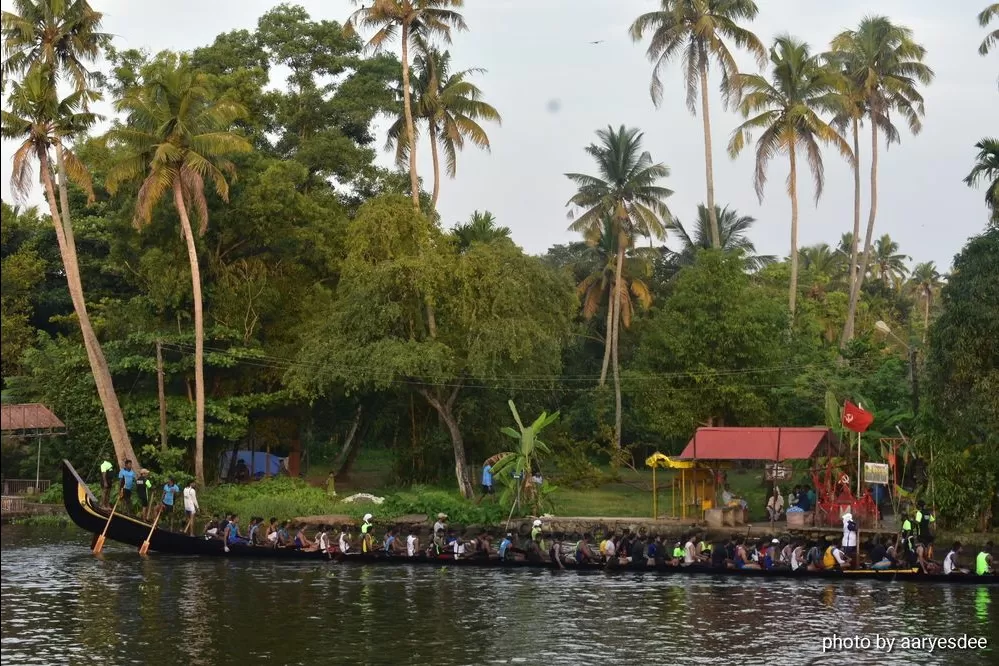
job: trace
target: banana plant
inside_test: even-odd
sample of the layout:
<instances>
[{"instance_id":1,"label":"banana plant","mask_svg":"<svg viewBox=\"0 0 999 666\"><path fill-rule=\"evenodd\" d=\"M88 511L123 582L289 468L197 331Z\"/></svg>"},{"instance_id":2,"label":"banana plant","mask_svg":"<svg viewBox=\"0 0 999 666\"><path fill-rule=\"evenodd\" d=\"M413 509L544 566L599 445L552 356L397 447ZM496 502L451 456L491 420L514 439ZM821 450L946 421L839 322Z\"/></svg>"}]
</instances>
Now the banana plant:
<instances>
[{"instance_id":1,"label":"banana plant","mask_svg":"<svg viewBox=\"0 0 999 666\"><path fill-rule=\"evenodd\" d=\"M494 478L499 480L504 487L500 500L502 504L511 506L511 513L520 504L528 504L538 514L542 495L532 479L537 466L539 454L551 454L551 449L537 437L543 429L557 421L560 412L550 414L544 412L529 426L524 425L515 406L511 399L508 403L518 429L507 426L500 429L501 433L517 441L518 445L515 449L497 454L485 462L491 464Z\"/></svg>"}]
</instances>

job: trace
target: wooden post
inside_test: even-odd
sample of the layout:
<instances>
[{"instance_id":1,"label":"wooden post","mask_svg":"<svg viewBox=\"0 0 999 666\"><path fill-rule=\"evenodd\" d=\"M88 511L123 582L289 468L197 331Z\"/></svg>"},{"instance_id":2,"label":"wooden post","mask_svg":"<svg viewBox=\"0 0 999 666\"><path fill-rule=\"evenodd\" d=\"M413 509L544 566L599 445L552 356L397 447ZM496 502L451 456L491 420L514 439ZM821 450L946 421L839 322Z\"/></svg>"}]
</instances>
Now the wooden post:
<instances>
[{"instance_id":1,"label":"wooden post","mask_svg":"<svg viewBox=\"0 0 999 666\"><path fill-rule=\"evenodd\" d=\"M781 427L778 427L777 438L777 443L774 467L773 470L773 476L772 493L771 497L768 501L772 500L777 490L777 474L780 461ZM773 513L771 513L771 531L773 531L775 521L775 517ZM777 505L776 501L774 501L774 511L776 511Z\"/></svg>"},{"instance_id":2,"label":"wooden post","mask_svg":"<svg viewBox=\"0 0 999 666\"><path fill-rule=\"evenodd\" d=\"M165 398L165 382L161 340L157 339L155 347L156 351L157 383L159 407L161 450L165 451L168 447L167 422L167 414Z\"/></svg>"}]
</instances>

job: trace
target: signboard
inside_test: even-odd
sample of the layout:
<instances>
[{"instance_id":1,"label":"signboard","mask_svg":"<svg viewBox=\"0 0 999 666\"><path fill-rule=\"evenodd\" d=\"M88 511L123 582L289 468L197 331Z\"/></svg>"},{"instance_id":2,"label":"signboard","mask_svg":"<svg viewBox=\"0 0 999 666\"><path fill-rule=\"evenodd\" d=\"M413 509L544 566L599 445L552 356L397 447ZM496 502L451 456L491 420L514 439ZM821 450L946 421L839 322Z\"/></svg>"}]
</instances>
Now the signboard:
<instances>
[{"instance_id":1,"label":"signboard","mask_svg":"<svg viewBox=\"0 0 999 666\"><path fill-rule=\"evenodd\" d=\"M872 463L868 462L864 464L864 482L871 484L880 484L887 485L889 482L889 476L890 472L889 465L885 463Z\"/></svg>"},{"instance_id":2,"label":"signboard","mask_svg":"<svg viewBox=\"0 0 999 666\"><path fill-rule=\"evenodd\" d=\"M792 467L788 465L769 463L765 469L765 481L782 481L790 479L793 473Z\"/></svg>"}]
</instances>

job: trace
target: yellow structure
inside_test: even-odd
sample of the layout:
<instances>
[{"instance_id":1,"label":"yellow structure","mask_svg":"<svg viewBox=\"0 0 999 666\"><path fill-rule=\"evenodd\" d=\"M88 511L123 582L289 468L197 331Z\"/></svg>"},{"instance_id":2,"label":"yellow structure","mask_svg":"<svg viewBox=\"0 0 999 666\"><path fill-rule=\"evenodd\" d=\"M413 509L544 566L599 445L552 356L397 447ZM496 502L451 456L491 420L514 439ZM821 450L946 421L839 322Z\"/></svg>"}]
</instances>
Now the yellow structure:
<instances>
[{"instance_id":1,"label":"yellow structure","mask_svg":"<svg viewBox=\"0 0 999 666\"><path fill-rule=\"evenodd\" d=\"M658 495L656 472L657 468L679 470L679 475L674 473L671 488L671 517L686 519L689 511L691 516L701 517L704 510L714 507L716 470L731 467L727 461L710 461L676 460L657 451L644 462L653 470L653 518L659 518ZM680 513L677 515L677 480L680 486ZM707 494L710 485L710 496Z\"/></svg>"}]
</instances>

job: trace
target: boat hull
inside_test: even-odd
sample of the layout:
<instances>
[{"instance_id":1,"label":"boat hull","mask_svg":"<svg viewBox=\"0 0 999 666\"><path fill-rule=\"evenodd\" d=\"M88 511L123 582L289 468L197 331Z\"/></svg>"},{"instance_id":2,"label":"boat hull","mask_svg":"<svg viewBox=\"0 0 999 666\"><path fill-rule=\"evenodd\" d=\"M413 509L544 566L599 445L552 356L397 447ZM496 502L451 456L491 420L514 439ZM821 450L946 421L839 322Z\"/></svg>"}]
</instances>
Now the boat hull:
<instances>
[{"instance_id":1,"label":"boat hull","mask_svg":"<svg viewBox=\"0 0 999 666\"><path fill-rule=\"evenodd\" d=\"M380 552L354 555L332 555L315 551L310 552L287 548L234 545L225 550L222 540L190 536L156 528L150 538L150 551L172 555L317 561L334 560L339 562L378 565L395 565L418 564L426 565L515 569L556 569L551 563L520 560L502 562L495 558L475 557L461 559L445 556L439 558L392 556ZM565 569L575 571L626 571L668 575L704 575L749 578L789 578L807 580L854 580L911 581L921 583L932 583L994 585L999 584L999 576L946 575L930 575L919 573L916 569L835 571L808 572L800 570L795 572L785 569L761 570L739 569L718 569L706 566L679 567L666 565L639 567L609 567L602 564L583 564L567 563ZM151 525L138 519L116 513L108 523L109 513L99 507L99 502L69 462L63 461L63 493L66 510L73 522L82 529L95 535L101 534L107 525L107 539L139 548L150 533Z\"/></svg>"}]
</instances>

